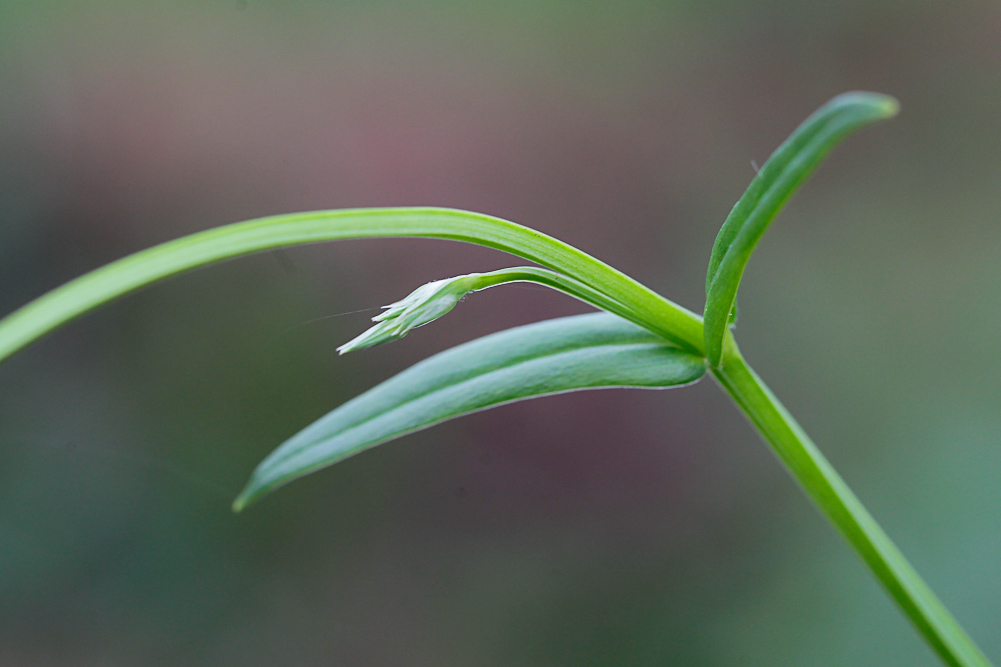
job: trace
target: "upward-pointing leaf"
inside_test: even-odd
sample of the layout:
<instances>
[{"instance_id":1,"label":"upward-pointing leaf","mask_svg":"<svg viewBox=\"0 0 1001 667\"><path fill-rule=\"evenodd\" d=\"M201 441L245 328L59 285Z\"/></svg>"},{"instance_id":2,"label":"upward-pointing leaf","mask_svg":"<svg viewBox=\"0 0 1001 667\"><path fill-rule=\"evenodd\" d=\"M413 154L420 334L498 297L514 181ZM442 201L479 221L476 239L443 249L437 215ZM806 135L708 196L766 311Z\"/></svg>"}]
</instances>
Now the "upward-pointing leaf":
<instances>
[{"instance_id":1,"label":"upward-pointing leaf","mask_svg":"<svg viewBox=\"0 0 1001 667\"><path fill-rule=\"evenodd\" d=\"M433 356L337 408L281 445L258 466L247 486L233 505L238 510L290 481L392 439L465 414L522 399L576 390L612 387L662 388L696 382L705 372L704 358L665 343L664 339L607 312L551 320L490 335Z\"/></svg>"},{"instance_id":2,"label":"upward-pointing leaf","mask_svg":"<svg viewBox=\"0 0 1001 667\"><path fill-rule=\"evenodd\" d=\"M720 365L723 342L728 321L735 306L737 290L745 267L756 245L782 206L829 152L851 133L877 121L894 116L898 110L898 102L891 97L877 93L853 92L837 96L811 115L773 154L761 169L722 226L712 250L706 281L707 297L704 319L705 346L710 365Z\"/></svg>"}]
</instances>

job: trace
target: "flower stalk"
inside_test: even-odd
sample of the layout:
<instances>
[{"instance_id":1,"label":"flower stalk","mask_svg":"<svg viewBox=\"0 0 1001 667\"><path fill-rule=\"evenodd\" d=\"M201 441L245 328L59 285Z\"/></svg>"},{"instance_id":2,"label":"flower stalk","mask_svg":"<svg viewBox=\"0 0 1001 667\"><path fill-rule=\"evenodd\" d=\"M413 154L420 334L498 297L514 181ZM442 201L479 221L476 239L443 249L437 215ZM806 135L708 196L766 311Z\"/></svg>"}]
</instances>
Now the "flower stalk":
<instances>
[{"instance_id":1,"label":"flower stalk","mask_svg":"<svg viewBox=\"0 0 1001 667\"><path fill-rule=\"evenodd\" d=\"M597 308L610 312L660 335L664 335L662 329L671 323L658 324L657 320L638 315L637 311L571 277L544 268L523 266L482 273L473 273L428 283L416 289L403 299L383 307L384 311L371 319L377 323L355 338L337 348L340 354L375 346L402 338L414 329L434 321L451 311L457 303L470 293L509 283L528 282L546 286L574 297Z\"/></svg>"}]
</instances>

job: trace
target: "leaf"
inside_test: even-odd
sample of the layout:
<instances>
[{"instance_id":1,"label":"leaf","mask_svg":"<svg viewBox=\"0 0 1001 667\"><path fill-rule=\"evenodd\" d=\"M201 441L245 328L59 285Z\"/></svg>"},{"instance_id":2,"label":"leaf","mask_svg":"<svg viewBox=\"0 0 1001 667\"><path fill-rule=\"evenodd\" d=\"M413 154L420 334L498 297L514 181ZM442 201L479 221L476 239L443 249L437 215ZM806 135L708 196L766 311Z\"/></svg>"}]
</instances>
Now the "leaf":
<instances>
[{"instance_id":1,"label":"leaf","mask_svg":"<svg viewBox=\"0 0 1001 667\"><path fill-rule=\"evenodd\" d=\"M701 318L595 258L563 242L523 226L494 217L454 209L434 208L390 208L386 209L352 209L299 213L262 218L216 228L171 241L129 256L77 278L39 298L0 321L0 361L54 329L100 305L169 276L226 259L271 249L342 239L382 237L426 237L473 243L514 254L577 280L617 302L631 313L630 319L687 349L701 352L703 345Z\"/></svg>"},{"instance_id":2,"label":"leaf","mask_svg":"<svg viewBox=\"0 0 1001 667\"><path fill-rule=\"evenodd\" d=\"M747 263L756 245L784 204L830 151L850 134L877 121L892 117L898 112L898 101L886 95L862 92L852 92L835 97L809 117L773 154L761 169L724 223L714 244L707 273L707 300L704 317L705 347L710 364L715 367L721 363L723 342L729 318L735 306L738 287Z\"/></svg>"},{"instance_id":3,"label":"leaf","mask_svg":"<svg viewBox=\"0 0 1001 667\"><path fill-rule=\"evenodd\" d=\"M339 407L285 442L260 464L233 506L237 511L292 480L387 441L455 417L518 400L575 390L611 387L663 388L696 382L706 372L703 358L674 347L647 331L608 313L598 313L551 320L507 330L447 350L422 362Z\"/></svg>"}]
</instances>

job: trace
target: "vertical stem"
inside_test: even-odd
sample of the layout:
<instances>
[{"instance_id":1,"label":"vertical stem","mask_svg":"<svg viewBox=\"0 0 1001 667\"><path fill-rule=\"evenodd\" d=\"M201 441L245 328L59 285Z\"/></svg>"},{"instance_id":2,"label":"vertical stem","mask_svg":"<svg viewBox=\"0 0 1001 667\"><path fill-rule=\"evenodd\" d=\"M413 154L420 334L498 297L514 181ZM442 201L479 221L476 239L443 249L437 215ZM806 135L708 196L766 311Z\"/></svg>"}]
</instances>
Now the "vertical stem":
<instances>
[{"instance_id":1,"label":"vertical stem","mask_svg":"<svg viewBox=\"0 0 1001 667\"><path fill-rule=\"evenodd\" d=\"M990 667L991 663L925 583L798 424L744 360L732 338L728 335L722 365L712 370L715 376L808 495L858 553L922 635L945 663L953 667Z\"/></svg>"}]
</instances>

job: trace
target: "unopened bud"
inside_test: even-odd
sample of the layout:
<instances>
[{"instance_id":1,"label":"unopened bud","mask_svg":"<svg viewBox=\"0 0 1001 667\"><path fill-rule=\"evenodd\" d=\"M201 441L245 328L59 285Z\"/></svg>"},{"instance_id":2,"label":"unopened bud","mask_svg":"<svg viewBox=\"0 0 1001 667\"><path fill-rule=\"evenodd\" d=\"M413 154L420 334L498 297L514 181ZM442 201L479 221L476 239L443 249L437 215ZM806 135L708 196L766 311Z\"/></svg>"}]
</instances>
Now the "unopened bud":
<instances>
[{"instance_id":1,"label":"unopened bud","mask_svg":"<svg viewBox=\"0 0 1001 667\"><path fill-rule=\"evenodd\" d=\"M471 274L447 279L430 282L413 291L410 295L399 301L384 307L384 311L372 319L377 324L337 349L340 354L377 345L399 339L413 329L435 320L449 312L467 293L480 288L481 277L485 274Z\"/></svg>"}]
</instances>

